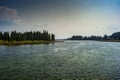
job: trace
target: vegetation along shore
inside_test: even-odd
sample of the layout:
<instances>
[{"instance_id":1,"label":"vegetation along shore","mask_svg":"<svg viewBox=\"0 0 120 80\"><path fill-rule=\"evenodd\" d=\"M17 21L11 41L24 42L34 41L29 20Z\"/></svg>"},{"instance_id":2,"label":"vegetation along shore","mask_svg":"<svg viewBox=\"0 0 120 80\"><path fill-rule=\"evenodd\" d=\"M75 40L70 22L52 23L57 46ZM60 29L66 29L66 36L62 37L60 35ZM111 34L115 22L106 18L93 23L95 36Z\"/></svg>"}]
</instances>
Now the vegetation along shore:
<instances>
[{"instance_id":1,"label":"vegetation along shore","mask_svg":"<svg viewBox=\"0 0 120 80\"><path fill-rule=\"evenodd\" d=\"M46 44L55 42L55 35L53 34L48 33L48 31L44 30L42 31L44 32L37 31L31 32L33 31L28 32L24 32L24 33L14 31L10 32L0 32L0 45L16 45L31 44Z\"/></svg>"},{"instance_id":2,"label":"vegetation along shore","mask_svg":"<svg viewBox=\"0 0 120 80\"><path fill-rule=\"evenodd\" d=\"M93 36L87 36L75 35L70 38L67 39L70 40L93 40L98 41L111 42L120 42L120 32L117 32L113 33L113 34L109 36L107 35L102 36L104 37L100 36L96 36L92 35Z\"/></svg>"}]
</instances>

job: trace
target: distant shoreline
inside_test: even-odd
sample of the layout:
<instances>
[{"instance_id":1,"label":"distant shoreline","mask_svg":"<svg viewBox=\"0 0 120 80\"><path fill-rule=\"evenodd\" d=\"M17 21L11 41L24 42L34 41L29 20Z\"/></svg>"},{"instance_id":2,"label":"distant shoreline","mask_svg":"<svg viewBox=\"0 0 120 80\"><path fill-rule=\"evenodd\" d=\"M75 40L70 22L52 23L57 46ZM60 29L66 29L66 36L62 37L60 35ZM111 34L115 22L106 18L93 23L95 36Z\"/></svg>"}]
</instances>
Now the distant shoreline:
<instances>
[{"instance_id":1,"label":"distant shoreline","mask_svg":"<svg viewBox=\"0 0 120 80\"><path fill-rule=\"evenodd\" d=\"M97 40L95 41L107 42L120 42L120 40Z\"/></svg>"},{"instance_id":2,"label":"distant shoreline","mask_svg":"<svg viewBox=\"0 0 120 80\"><path fill-rule=\"evenodd\" d=\"M69 40L72 41L94 41L107 42L120 42L120 40Z\"/></svg>"},{"instance_id":3,"label":"distant shoreline","mask_svg":"<svg viewBox=\"0 0 120 80\"><path fill-rule=\"evenodd\" d=\"M89 41L96 41L107 42L120 42L120 40L86 40ZM80 41L78 40L70 40L73 41ZM85 40L79 40L82 41L87 41Z\"/></svg>"},{"instance_id":4,"label":"distant shoreline","mask_svg":"<svg viewBox=\"0 0 120 80\"><path fill-rule=\"evenodd\" d=\"M50 41L38 40L32 40L34 41L29 40L19 41L8 41L0 40L0 45L27 45L31 44L29 45L34 44L47 44L57 42L55 41Z\"/></svg>"}]
</instances>

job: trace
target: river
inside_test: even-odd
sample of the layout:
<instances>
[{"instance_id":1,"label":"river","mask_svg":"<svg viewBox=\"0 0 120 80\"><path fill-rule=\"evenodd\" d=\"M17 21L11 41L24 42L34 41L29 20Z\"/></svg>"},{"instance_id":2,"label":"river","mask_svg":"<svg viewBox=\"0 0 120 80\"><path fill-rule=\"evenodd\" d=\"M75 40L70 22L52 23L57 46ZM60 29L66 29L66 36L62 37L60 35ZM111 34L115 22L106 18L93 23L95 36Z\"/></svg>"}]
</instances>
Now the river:
<instances>
[{"instance_id":1,"label":"river","mask_svg":"<svg viewBox=\"0 0 120 80\"><path fill-rule=\"evenodd\" d=\"M71 80L75 79L78 80L119 80L120 78L120 43L118 42L108 42L90 41L63 41L65 42L60 42L52 44L31 45L8 46L0 46L0 80L25 80L40 80L44 79L49 80L58 80L56 79Z\"/></svg>"}]
</instances>

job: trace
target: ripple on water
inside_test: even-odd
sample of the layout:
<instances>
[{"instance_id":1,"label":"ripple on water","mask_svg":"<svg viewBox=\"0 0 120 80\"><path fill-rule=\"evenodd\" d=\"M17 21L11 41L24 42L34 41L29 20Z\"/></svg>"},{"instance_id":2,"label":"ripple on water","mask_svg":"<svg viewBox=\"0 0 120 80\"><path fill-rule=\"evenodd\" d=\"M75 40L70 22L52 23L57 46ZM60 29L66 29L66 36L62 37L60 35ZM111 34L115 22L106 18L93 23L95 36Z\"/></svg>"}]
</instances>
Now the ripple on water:
<instances>
[{"instance_id":1,"label":"ripple on water","mask_svg":"<svg viewBox=\"0 0 120 80\"><path fill-rule=\"evenodd\" d=\"M109 42L110 43L105 42L89 41L66 41L62 43L58 43L47 45L36 45L30 46L32 45L16 46L10 46L8 47L4 46L0 46L0 79L3 80L9 80L22 79L26 80L29 79L33 80L42 79L52 79L50 80L57 79L74 79L93 80L117 80L120 76L120 46L119 48L120 44L119 43L115 43Z\"/></svg>"}]
</instances>

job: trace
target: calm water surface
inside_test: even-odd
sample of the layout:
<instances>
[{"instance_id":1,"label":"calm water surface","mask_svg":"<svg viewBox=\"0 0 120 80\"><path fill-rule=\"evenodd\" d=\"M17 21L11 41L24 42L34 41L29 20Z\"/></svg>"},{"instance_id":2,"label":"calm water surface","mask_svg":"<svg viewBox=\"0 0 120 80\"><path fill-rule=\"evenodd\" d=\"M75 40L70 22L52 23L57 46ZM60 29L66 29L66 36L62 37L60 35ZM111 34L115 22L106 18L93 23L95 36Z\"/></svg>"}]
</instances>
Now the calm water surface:
<instances>
[{"instance_id":1,"label":"calm water surface","mask_svg":"<svg viewBox=\"0 0 120 80\"><path fill-rule=\"evenodd\" d=\"M116 42L106 42L88 41L66 41L64 42L52 44L32 45L11 46L0 46L0 80L40 80L44 79L51 80L63 79L64 80L68 79L73 80L71 79L86 80L120 80L120 43Z\"/></svg>"}]
</instances>

